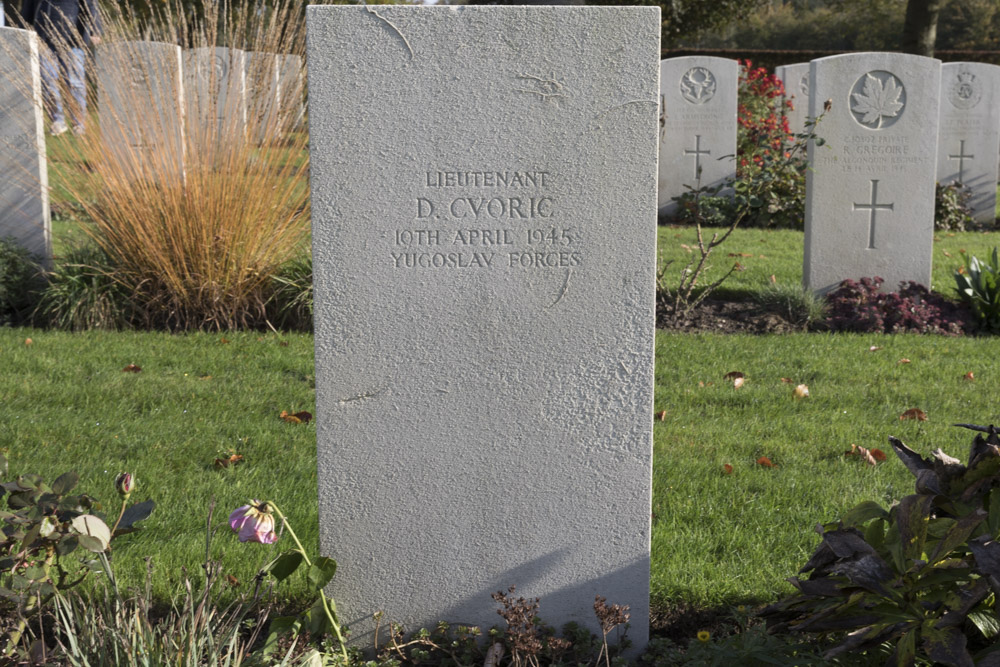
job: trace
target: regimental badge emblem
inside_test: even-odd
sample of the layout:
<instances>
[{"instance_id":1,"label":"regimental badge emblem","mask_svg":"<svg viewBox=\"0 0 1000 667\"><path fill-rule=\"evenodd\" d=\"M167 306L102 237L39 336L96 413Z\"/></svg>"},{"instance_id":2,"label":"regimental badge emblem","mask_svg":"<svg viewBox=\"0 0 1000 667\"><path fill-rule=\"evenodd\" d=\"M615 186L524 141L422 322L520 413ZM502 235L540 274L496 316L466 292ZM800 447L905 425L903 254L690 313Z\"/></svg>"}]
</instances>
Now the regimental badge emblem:
<instances>
[{"instance_id":1,"label":"regimental badge emblem","mask_svg":"<svg viewBox=\"0 0 1000 667\"><path fill-rule=\"evenodd\" d=\"M213 81L217 82L222 81L226 75L228 68L228 64L227 59L222 56L217 54L213 54L210 60L202 60L199 64L199 74L201 79L205 82Z\"/></svg>"},{"instance_id":2,"label":"regimental badge emblem","mask_svg":"<svg viewBox=\"0 0 1000 667\"><path fill-rule=\"evenodd\" d=\"M951 83L948 93L948 97L952 105L960 109L969 109L974 107L980 102L983 92L983 87L975 75L967 70L960 70Z\"/></svg>"},{"instance_id":3,"label":"regimental badge emblem","mask_svg":"<svg viewBox=\"0 0 1000 667\"><path fill-rule=\"evenodd\" d=\"M690 103L698 105L704 104L713 98L716 92L717 82L711 71L704 67L695 67L690 69L681 77L680 86L680 91L683 98Z\"/></svg>"},{"instance_id":4,"label":"regimental badge emblem","mask_svg":"<svg viewBox=\"0 0 1000 667\"><path fill-rule=\"evenodd\" d=\"M897 122L905 109L906 99L905 89L901 81L890 72L877 70L866 73L859 78L851 89L849 107L854 118L861 126L874 130L880 130L889 127Z\"/></svg>"},{"instance_id":5,"label":"regimental badge emblem","mask_svg":"<svg viewBox=\"0 0 1000 667\"><path fill-rule=\"evenodd\" d=\"M810 93L809 86L809 74L805 73L801 78L799 86L801 93L806 97L808 97Z\"/></svg>"}]
</instances>

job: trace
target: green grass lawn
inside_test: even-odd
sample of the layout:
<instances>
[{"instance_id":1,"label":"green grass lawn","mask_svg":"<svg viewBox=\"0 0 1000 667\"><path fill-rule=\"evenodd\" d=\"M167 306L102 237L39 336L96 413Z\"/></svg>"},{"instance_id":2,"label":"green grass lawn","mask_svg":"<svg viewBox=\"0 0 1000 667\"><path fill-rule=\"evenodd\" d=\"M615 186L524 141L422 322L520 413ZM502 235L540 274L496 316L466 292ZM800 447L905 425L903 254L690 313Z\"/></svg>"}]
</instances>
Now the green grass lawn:
<instances>
[{"instance_id":1,"label":"green grass lawn","mask_svg":"<svg viewBox=\"0 0 1000 667\"><path fill-rule=\"evenodd\" d=\"M769 599L789 589L783 581L803 564L819 538L811 531L816 522L832 520L861 500L889 501L911 491L909 475L894 457L874 469L842 456L851 443L888 450L886 436L896 435L925 455L936 446L964 459L971 435L948 425L956 421L1000 422L1000 407L991 398L1000 392L1000 342L987 338L811 334L757 337L658 333L655 408L667 414L654 425L653 599L658 606L681 602L703 606ZM0 329L0 360L6 369L0 391L0 440L7 449L12 473L40 472L50 479L70 468L81 473L80 489L103 501L109 514L117 505L112 482L118 471L133 471L140 482L134 500L154 499L159 506L142 532L116 540L114 563L125 585L139 586L145 573L144 557L153 555L155 594L165 599L176 593L182 567L195 574L205 554L205 523L210 502L216 501L215 524L223 525L229 511L253 497L278 501L309 548L317 546L315 432L313 424L288 424L277 417L281 410L314 410L312 338L307 335L225 334L170 335L161 333L73 334L25 329ZM212 554L222 559L227 573L246 583L276 547L241 543L224 527L212 545ZM230 450L246 457L243 465L217 470L212 461ZM900 421L899 414L914 406L928 413L928 422ZM811 397L797 401L784 377L809 386ZM746 384L738 390L722 376L731 370L746 373ZM285 590L294 597L305 589L293 580ZM754 463L763 455L777 465L768 469ZM139 374L121 371L132 362L143 368Z\"/></svg>"},{"instance_id":2,"label":"green grass lawn","mask_svg":"<svg viewBox=\"0 0 1000 667\"><path fill-rule=\"evenodd\" d=\"M79 489L102 501L109 515L120 507L112 482L120 471L133 471L139 482L133 501L152 499L158 504L144 531L117 539L114 548L115 568L126 587L142 584L145 556L154 557L154 592L163 600L177 594L183 566L196 578L205 555L205 528L210 502L217 503L213 524L224 524L229 512L252 498L275 500L292 521L298 535L315 551L317 543L315 424L289 424L279 418L281 410L315 412L312 336L246 333L174 335L159 333L70 333L0 328L0 362L4 369L0 390L0 447L6 449L11 474L40 473L50 481L68 469L80 472ZM212 555L222 558L226 572L247 583L276 547L239 543L226 526L212 544ZM230 451L244 456L244 463L228 469L216 469L214 459ZM142 368L140 373L122 372L132 362ZM292 581L290 595L301 591Z\"/></svg>"}]
</instances>

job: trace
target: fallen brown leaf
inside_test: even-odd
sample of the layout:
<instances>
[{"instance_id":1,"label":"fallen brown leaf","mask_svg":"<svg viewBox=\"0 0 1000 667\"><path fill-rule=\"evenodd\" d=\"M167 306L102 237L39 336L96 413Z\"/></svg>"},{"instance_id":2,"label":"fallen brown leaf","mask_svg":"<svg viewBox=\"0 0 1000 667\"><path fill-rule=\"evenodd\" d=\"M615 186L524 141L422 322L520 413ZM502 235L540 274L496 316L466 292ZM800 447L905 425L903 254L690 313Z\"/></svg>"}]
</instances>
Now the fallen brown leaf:
<instances>
[{"instance_id":1,"label":"fallen brown leaf","mask_svg":"<svg viewBox=\"0 0 1000 667\"><path fill-rule=\"evenodd\" d=\"M896 363L899 364L907 364L911 363L911 360L907 358L902 358Z\"/></svg>"},{"instance_id":2,"label":"fallen brown leaf","mask_svg":"<svg viewBox=\"0 0 1000 667\"><path fill-rule=\"evenodd\" d=\"M900 420L908 420L927 421L928 418L925 412L917 408L910 408L900 415Z\"/></svg>"},{"instance_id":3,"label":"fallen brown leaf","mask_svg":"<svg viewBox=\"0 0 1000 667\"><path fill-rule=\"evenodd\" d=\"M742 387L745 381L743 377L738 377L733 380L733 384L735 389L738 389Z\"/></svg>"},{"instance_id":4,"label":"fallen brown leaf","mask_svg":"<svg viewBox=\"0 0 1000 667\"><path fill-rule=\"evenodd\" d=\"M286 347L288 347L289 343L288 341L279 341L279 346Z\"/></svg>"},{"instance_id":5,"label":"fallen brown leaf","mask_svg":"<svg viewBox=\"0 0 1000 667\"><path fill-rule=\"evenodd\" d=\"M244 461L244 456L234 453L229 456L222 458L216 458L214 461L215 467L220 469L227 468L231 465L234 466Z\"/></svg>"},{"instance_id":6,"label":"fallen brown leaf","mask_svg":"<svg viewBox=\"0 0 1000 667\"><path fill-rule=\"evenodd\" d=\"M881 346L871 346L869 349L870 352L878 351L878 350L882 349Z\"/></svg>"},{"instance_id":7,"label":"fallen brown leaf","mask_svg":"<svg viewBox=\"0 0 1000 667\"><path fill-rule=\"evenodd\" d=\"M850 451L845 451L845 456L856 456L869 465L874 466L879 462L886 460L886 456L881 450L875 449L870 450L866 448L858 446L852 442Z\"/></svg>"},{"instance_id":8,"label":"fallen brown leaf","mask_svg":"<svg viewBox=\"0 0 1000 667\"><path fill-rule=\"evenodd\" d=\"M33 344L33 340L30 338L26 338L24 342L24 343L26 346L30 346Z\"/></svg>"},{"instance_id":9,"label":"fallen brown leaf","mask_svg":"<svg viewBox=\"0 0 1000 667\"><path fill-rule=\"evenodd\" d=\"M762 456L755 462L759 465L766 467L772 468L777 466L766 456Z\"/></svg>"},{"instance_id":10,"label":"fallen brown leaf","mask_svg":"<svg viewBox=\"0 0 1000 667\"><path fill-rule=\"evenodd\" d=\"M728 463L723 465L723 470L724 474L732 474L733 472L733 467L729 464Z\"/></svg>"},{"instance_id":11,"label":"fallen brown leaf","mask_svg":"<svg viewBox=\"0 0 1000 667\"><path fill-rule=\"evenodd\" d=\"M660 420L661 421L665 421L667 416L667 412L666 410L659 412L658 416Z\"/></svg>"},{"instance_id":12,"label":"fallen brown leaf","mask_svg":"<svg viewBox=\"0 0 1000 667\"><path fill-rule=\"evenodd\" d=\"M782 383L790 384L794 382L794 380L790 378L784 377L780 378L780 379Z\"/></svg>"},{"instance_id":13,"label":"fallen brown leaf","mask_svg":"<svg viewBox=\"0 0 1000 667\"><path fill-rule=\"evenodd\" d=\"M131 363L123 368L121 372L129 372L136 373L141 372L142 368L137 365Z\"/></svg>"},{"instance_id":14,"label":"fallen brown leaf","mask_svg":"<svg viewBox=\"0 0 1000 667\"><path fill-rule=\"evenodd\" d=\"M942 251L945 257L951 258L949 257L953 256L947 251Z\"/></svg>"},{"instance_id":15,"label":"fallen brown leaf","mask_svg":"<svg viewBox=\"0 0 1000 667\"><path fill-rule=\"evenodd\" d=\"M729 258L730 257L742 257L747 258L752 257L754 256L750 253L741 252L739 253L728 253Z\"/></svg>"},{"instance_id":16,"label":"fallen brown leaf","mask_svg":"<svg viewBox=\"0 0 1000 667\"><path fill-rule=\"evenodd\" d=\"M776 284L776 277L773 273L770 277L770 281L772 284Z\"/></svg>"},{"instance_id":17,"label":"fallen brown leaf","mask_svg":"<svg viewBox=\"0 0 1000 667\"><path fill-rule=\"evenodd\" d=\"M795 397L800 399L804 398L809 397L809 390L807 385L803 384L800 384L795 387L794 393Z\"/></svg>"},{"instance_id":18,"label":"fallen brown leaf","mask_svg":"<svg viewBox=\"0 0 1000 667\"><path fill-rule=\"evenodd\" d=\"M220 344L228 344L230 341L224 337L219 340Z\"/></svg>"},{"instance_id":19,"label":"fallen brown leaf","mask_svg":"<svg viewBox=\"0 0 1000 667\"><path fill-rule=\"evenodd\" d=\"M232 575L226 574L227 581L231 587L237 587L241 584L238 579Z\"/></svg>"},{"instance_id":20,"label":"fallen brown leaf","mask_svg":"<svg viewBox=\"0 0 1000 667\"><path fill-rule=\"evenodd\" d=\"M308 423L312 418L312 414L306 411L302 411L295 413L289 413L283 410L280 414L279 417L285 421L291 423Z\"/></svg>"},{"instance_id":21,"label":"fallen brown leaf","mask_svg":"<svg viewBox=\"0 0 1000 667\"><path fill-rule=\"evenodd\" d=\"M744 378L745 374L741 372L737 371L733 371L726 373L723 377L723 379L729 379Z\"/></svg>"},{"instance_id":22,"label":"fallen brown leaf","mask_svg":"<svg viewBox=\"0 0 1000 667\"><path fill-rule=\"evenodd\" d=\"M970 381L974 381L974 376L973 372L970 371L963 376L966 380Z\"/></svg>"},{"instance_id":23,"label":"fallen brown leaf","mask_svg":"<svg viewBox=\"0 0 1000 667\"><path fill-rule=\"evenodd\" d=\"M680 244L680 247L689 253L693 252L693 251L692 247L686 244Z\"/></svg>"}]
</instances>

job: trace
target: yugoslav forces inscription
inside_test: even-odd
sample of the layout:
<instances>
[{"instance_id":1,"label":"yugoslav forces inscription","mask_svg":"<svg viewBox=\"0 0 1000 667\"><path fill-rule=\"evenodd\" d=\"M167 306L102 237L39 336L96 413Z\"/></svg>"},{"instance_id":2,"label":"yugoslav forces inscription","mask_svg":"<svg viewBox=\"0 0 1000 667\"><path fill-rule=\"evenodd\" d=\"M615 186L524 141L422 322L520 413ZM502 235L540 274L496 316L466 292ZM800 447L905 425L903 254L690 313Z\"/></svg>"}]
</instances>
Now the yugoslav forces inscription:
<instances>
[{"instance_id":1,"label":"yugoslav forces inscription","mask_svg":"<svg viewBox=\"0 0 1000 667\"><path fill-rule=\"evenodd\" d=\"M411 225L393 230L390 257L394 267L400 269L544 269L568 269L579 266L583 262L579 227L568 224L559 214L559 201L547 193L558 175L540 169L477 170L432 170L420 175L425 194L413 200Z\"/></svg>"}]
</instances>

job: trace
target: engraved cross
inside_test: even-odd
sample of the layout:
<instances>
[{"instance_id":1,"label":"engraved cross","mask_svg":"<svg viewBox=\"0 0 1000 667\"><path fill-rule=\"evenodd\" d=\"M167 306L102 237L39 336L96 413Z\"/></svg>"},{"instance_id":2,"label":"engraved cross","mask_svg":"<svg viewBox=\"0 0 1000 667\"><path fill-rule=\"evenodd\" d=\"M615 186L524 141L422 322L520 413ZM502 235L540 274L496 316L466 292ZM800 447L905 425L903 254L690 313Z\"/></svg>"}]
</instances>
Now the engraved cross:
<instances>
[{"instance_id":1,"label":"engraved cross","mask_svg":"<svg viewBox=\"0 0 1000 667\"><path fill-rule=\"evenodd\" d=\"M693 155L695 158L695 170L694 174L696 179L700 177L701 169L701 165L700 161L701 155L710 155L710 150L702 150L700 147L700 141L701 135L696 135L696 145L694 149L685 149L683 153L687 156Z\"/></svg>"},{"instance_id":2,"label":"engraved cross","mask_svg":"<svg viewBox=\"0 0 1000 667\"><path fill-rule=\"evenodd\" d=\"M975 157L973 153L968 155L964 154L964 148L965 140L960 140L960 149L959 154L956 155L952 154L947 156L951 160L959 160L959 182L964 184L964 163L965 159L971 159Z\"/></svg>"},{"instance_id":3,"label":"engraved cross","mask_svg":"<svg viewBox=\"0 0 1000 667\"><path fill-rule=\"evenodd\" d=\"M864 210L869 210L869 249L875 249L875 226L877 210L887 210L892 211L894 207L894 203L882 204L877 203L877 194L878 180L871 180L871 196L870 203L865 204L853 203L853 211Z\"/></svg>"}]
</instances>

